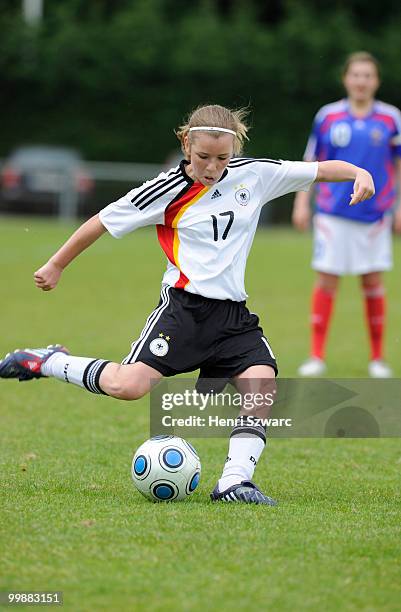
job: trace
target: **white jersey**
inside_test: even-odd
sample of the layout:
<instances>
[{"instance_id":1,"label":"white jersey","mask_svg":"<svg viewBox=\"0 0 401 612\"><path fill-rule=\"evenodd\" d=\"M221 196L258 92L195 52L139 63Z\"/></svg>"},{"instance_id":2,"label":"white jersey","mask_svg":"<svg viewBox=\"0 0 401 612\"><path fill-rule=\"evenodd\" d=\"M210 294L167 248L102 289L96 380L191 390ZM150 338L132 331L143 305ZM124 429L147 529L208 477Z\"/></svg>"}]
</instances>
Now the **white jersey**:
<instances>
[{"instance_id":1,"label":"white jersey","mask_svg":"<svg viewBox=\"0 0 401 612\"><path fill-rule=\"evenodd\" d=\"M244 301L247 296L244 285L246 261L255 233L262 206L273 199L288 193L309 189L317 174L317 162L295 162L264 159L236 158L230 161L219 182L212 186L206 186L191 179L185 172L185 162L132 190L128 194L104 208L99 214L101 222L114 237L118 238L140 227L156 224L159 242L168 259L167 269L163 278L164 284L206 297L223 300Z\"/></svg>"}]
</instances>

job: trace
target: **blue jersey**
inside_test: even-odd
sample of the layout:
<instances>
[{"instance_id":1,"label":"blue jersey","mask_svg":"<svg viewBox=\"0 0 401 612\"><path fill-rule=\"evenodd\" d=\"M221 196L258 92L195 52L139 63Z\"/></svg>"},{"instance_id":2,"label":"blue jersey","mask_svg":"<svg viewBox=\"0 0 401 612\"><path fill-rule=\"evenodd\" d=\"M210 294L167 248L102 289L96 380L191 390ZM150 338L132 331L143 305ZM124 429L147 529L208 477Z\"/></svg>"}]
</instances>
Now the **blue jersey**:
<instances>
[{"instance_id":1,"label":"blue jersey","mask_svg":"<svg viewBox=\"0 0 401 612\"><path fill-rule=\"evenodd\" d=\"M315 118L312 131L309 138L304 158L306 161L336 159L350 162L367 170L373 175L376 191L375 196L359 205L349 206L352 189L352 183L317 183L316 188L316 208L318 212L334 215L357 221L369 223L379 220L393 206L396 196L395 166L394 161L396 156L401 157L401 113L397 108L379 101L374 102L371 112L366 117L356 117L351 114L350 106L347 98L321 107Z\"/></svg>"}]
</instances>

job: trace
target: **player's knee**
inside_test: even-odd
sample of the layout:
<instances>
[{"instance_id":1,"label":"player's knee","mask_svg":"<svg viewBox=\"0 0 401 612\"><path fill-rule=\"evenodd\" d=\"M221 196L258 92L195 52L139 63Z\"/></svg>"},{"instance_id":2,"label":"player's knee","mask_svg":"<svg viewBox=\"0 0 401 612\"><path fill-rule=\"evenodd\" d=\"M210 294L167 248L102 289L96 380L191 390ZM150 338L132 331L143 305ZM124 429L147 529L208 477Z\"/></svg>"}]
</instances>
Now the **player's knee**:
<instances>
[{"instance_id":1,"label":"player's knee","mask_svg":"<svg viewBox=\"0 0 401 612\"><path fill-rule=\"evenodd\" d=\"M375 272L370 274L362 275L361 280L362 288L367 290L374 289L379 289L383 290L383 286L382 277L380 273Z\"/></svg>"},{"instance_id":2,"label":"player's knee","mask_svg":"<svg viewBox=\"0 0 401 612\"><path fill-rule=\"evenodd\" d=\"M331 293L333 293L337 290L338 286L339 280L338 276L325 274L319 274L317 281L317 286L324 291Z\"/></svg>"},{"instance_id":3,"label":"player's knee","mask_svg":"<svg viewBox=\"0 0 401 612\"><path fill-rule=\"evenodd\" d=\"M130 401L139 399L145 395L146 393L139 388L135 387L136 386L132 384L123 383L125 382L120 383L116 381L110 385L108 392L109 395L117 399Z\"/></svg>"}]
</instances>

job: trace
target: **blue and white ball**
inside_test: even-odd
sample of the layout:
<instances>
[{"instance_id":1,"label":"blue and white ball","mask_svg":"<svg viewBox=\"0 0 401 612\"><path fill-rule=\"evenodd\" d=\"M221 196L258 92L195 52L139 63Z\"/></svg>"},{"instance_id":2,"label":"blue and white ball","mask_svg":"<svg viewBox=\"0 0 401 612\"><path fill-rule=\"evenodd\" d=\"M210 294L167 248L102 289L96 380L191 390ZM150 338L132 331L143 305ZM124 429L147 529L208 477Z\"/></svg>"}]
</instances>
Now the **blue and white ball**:
<instances>
[{"instance_id":1,"label":"blue and white ball","mask_svg":"<svg viewBox=\"0 0 401 612\"><path fill-rule=\"evenodd\" d=\"M198 485L201 473L201 465L199 457L193 446L182 438L164 435L154 437L143 443L137 450L132 461L131 473L134 484L140 493L150 500L155 501L180 501L193 493Z\"/></svg>"}]
</instances>

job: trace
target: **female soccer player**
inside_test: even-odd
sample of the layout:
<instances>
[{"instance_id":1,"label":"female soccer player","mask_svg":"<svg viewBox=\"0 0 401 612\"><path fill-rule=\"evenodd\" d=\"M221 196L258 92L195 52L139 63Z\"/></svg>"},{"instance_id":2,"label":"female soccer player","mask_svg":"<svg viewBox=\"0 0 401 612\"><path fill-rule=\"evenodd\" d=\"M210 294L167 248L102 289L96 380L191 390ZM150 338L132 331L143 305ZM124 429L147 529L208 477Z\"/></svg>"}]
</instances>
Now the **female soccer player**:
<instances>
[{"instance_id":1,"label":"female soccer player","mask_svg":"<svg viewBox=\"0 0 401 612\"><path fill-rule=\"evenodd\" d=\"M367 171L340 160L310 163L233 157L240 153L247 131L243 110L231 111L216 104L197 108L190 116L188 122L177 131L186 159L176 167L139 187L105 208L81 226L49 261L34 274L36 286L46 292L55 288L63 271L72 260L107 231L117 239L141 226L156 225L159 242L168 259L158 306L149 316L142 332L121 364L109 362L103 359L72 356L61 345L51 345L47 349L16 351L0 362L0 377L23 380L52 376L60 380L86 388L90 392L133 401L147 394L153 385L163 377L200 369L200 379L217 378L232 381L240 393L250 389L255 393L262 391L278 372L275 357L255 315L250 313L245 305L246 294L244 286L245 266L263 204L285 193L309 188L314 181L354 181L351 205L373 196L374 188L372 177ZM265 429L256 421L237 424L230 438L228 458L221 477L211 495L213 500L274 505L274 501L259 490L250 480L266 442Z\"/></svg>"},{"instance_id":2,"label":"female soccer player","mask_svg":"<svg viewBox=\"0 0 401 612\"><path fill-rule=\"evenodd\" d=\"M365 302L366 318L369 333L371 358L368 368L370 377L383 378L392 376L391 368L383 360L383 339L385 316L385 294L381 272L392 268L391 238L392 210L397 194L401 194L401 115L399 109L374 99L380 82L378 63L373 56L365 52L357 52L348 57L343 73L343 82L348 98L322 107L317 114L304 156L305 160L342 159L362 166L370 171L375 180L376 194L365 207L348 207L348 185L326 184L317 186L315 217L313 221L314 233L314 252L312 266L317 272L317 282L313 292L311 320L312 332L310 358L298 369L301 376L318 376L325 373L325 345L339 278L345 274L359 275ZM300 230L308 229L310 221L310 193L298 193L294 202L293 223ZM401 231L401 206L394 215L394 231Z\"/></svg>"}]
</instances>

